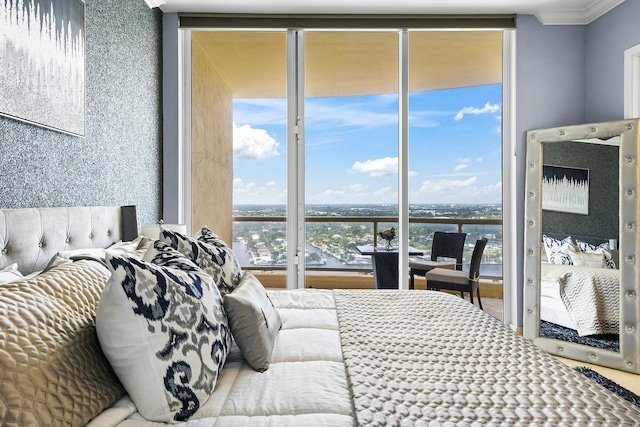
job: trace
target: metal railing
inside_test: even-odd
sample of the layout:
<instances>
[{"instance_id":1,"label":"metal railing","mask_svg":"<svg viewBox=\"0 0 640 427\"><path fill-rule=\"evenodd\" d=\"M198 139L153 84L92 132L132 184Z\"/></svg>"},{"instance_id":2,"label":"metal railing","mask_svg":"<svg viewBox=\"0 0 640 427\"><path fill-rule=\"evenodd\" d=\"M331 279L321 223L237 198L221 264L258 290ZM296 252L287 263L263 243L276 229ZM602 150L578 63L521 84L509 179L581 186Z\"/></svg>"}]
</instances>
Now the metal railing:
<instances>
[{"instance_id":1,"label":"metal railing","mask_svg":"<svg viewBox=\"0 0 640 427\"><path fill-rule=\"evenodd\" d=\"M307 216L304 220L308 223L369 223L373 225L373 244L378 245L378 232L380 224L398 223L397 217L382 216L378 217L370 216ZM450 218L410 217L409 224L426 224L449 225L455 226L458 232L463 232L464 226L477 225L502 226L502 219ZM276 222L286 223L286 216L233 216L234 223L253 222L275 223ZM315 267L307 266L306 270L311 271L360 272L372 272L371 267L367 268L348 267ZM243 268L254 270L270 271L285 270L287 266L269 265L262 265L258 266L248 266ZM501 279L501 276L489 275L482 275L490 279Z\"/></svg>"}]
</instances>

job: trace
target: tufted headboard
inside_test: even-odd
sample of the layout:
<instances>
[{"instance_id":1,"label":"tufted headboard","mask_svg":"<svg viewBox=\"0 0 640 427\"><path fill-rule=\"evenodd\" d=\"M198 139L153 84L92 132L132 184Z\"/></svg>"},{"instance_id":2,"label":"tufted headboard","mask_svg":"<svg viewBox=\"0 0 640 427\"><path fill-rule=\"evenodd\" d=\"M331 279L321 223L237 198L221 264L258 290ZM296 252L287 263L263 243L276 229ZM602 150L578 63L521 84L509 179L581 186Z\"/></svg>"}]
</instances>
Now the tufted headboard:
<instances>
[{"instance_id":1,"label":"tufted headboard","mask_svg":"<svg viewBox=\"0 0 640 427\"><path fill-rule=\"evenodd\" d=\"M101 206L84 207L34 208L0 210L0 269L17 262L21 274L29 274L43 269L57 252L62 251L87 248L105 248L120 240L127 241L137 238L138 232L136 206L109 207Z\"/></svg>"}]
</instances>

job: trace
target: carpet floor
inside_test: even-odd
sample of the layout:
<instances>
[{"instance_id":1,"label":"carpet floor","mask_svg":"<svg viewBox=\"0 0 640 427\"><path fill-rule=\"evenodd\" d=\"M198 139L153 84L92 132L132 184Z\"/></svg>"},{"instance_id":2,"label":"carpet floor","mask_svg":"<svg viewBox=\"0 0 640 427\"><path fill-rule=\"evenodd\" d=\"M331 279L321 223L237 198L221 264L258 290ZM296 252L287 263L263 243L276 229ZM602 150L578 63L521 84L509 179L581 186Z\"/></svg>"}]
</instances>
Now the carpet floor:
<instances>
[{"instance_id":1,"label":"carpet floor","mask_svg":"<svg viewBox=\"0 0 640 427\"><path fill-rule=\"evenodd\" d=\"M608 350L619 352L619 339L618 335L609 334L586 336L579 336L577 331L552 323L544 321L541 321L540 328L540 335L549 338L562 340L567 342L571 342Z\"/></svg>"},{"instance_id":2,"label":"carpet floor","mask_svg":"<svg viewBox=\"0 0 640 427\"><path fill-rule=\"evenodd\" d=\"M592 380L608 389L624 399L637 406L640 407L640 396L610 380L592 369L582 366L577 366L573 368Z\"/></svg>"}]
</instances>

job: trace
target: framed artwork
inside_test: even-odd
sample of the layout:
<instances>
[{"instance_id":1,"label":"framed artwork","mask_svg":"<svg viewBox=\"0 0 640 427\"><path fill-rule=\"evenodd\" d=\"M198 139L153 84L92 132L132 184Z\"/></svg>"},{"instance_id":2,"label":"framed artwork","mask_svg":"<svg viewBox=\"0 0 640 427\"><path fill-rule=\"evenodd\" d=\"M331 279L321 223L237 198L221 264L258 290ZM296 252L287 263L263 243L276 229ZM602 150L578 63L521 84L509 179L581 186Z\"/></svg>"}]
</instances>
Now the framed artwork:
<instances>
[{"instance_id":1,"label":"framed artwork","mask_svg":"<svg viewBox=\"0 0 640 427\"><path fill-rule=\"evenodd\" d=\"M543 165L542 182L542 209L546 210L579 214L588 215L589 197L589 170L587 169L562 167L558 166Z\"/></svg>"},{"instance_id":2,"label":"framed artwork","mask_svg":"<svg viewBox=\"0 0 640 427\"><path fill-rule=\"evenodd\" d=\"M80 0L5 0L0 3L0 94L0 114L8 117L73 135L84 136L85 132L85 2Z\"/></svg>"}]
</instances>

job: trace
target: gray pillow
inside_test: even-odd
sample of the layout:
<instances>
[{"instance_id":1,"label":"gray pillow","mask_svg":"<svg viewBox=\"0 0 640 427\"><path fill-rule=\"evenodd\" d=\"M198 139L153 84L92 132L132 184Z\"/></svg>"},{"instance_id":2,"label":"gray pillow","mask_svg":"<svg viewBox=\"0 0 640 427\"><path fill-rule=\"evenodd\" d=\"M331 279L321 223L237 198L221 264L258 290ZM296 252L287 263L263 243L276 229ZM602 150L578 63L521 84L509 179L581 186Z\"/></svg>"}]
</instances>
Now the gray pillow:
<instances>
[{"instance_id":1,"label":"gray pillow","mask_svg":"<svg viewBox=\"0 0 640 427\"><path fill-rule=\"evenodd\" d=\"M223 303L232 334L245 359L254 370L262 372L267 370L277 334L282 324L279 313L269 298L264 288L257 278L250 272L246 271L236 289L224 296Z\"/></svg>"}]
</instances>

